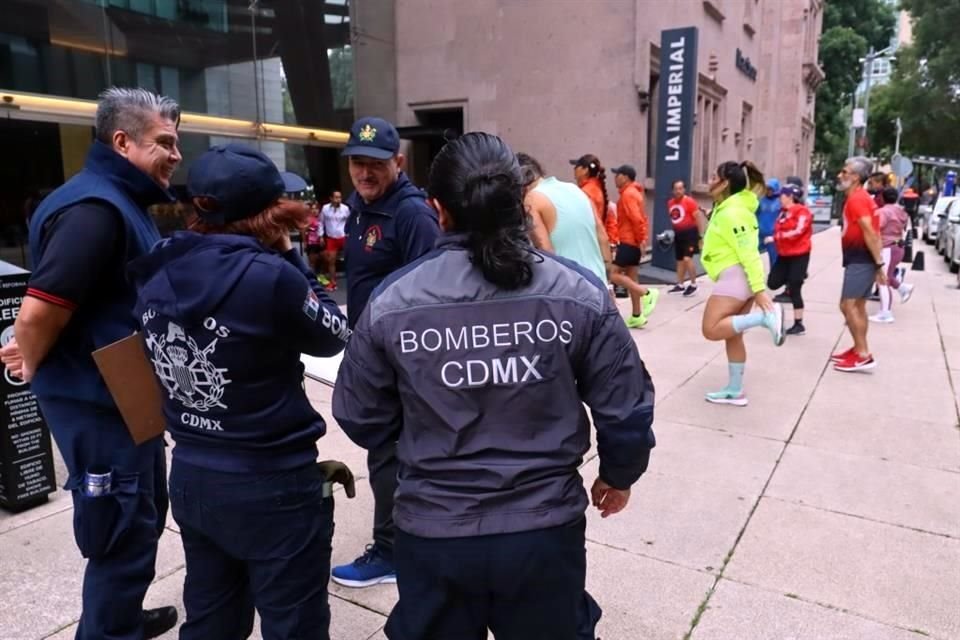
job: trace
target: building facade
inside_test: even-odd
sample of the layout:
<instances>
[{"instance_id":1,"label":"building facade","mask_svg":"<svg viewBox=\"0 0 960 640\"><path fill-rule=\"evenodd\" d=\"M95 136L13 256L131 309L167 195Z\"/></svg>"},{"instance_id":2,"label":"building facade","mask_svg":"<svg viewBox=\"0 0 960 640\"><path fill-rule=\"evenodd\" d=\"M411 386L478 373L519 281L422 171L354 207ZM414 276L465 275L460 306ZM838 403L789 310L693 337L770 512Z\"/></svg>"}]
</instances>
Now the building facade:
<instances>
[{"instance_id":1,"label":"building facade","mask_svg":"<svg viewBox=\"0 0 960 640\"><path fill-rule=\"evenodd\" d=\"M824 76L817 63L818 39L822 24L823 0L673 0L665 3L646 0L473 0L469 2L442 0L352 0L351 11L355 32L356 109L359 115L377 114L396 120L411 140L411 172L421 180L444 131L486 130L502 136L515 148L537 156L549 172L568 179L572 174L568 159L594 152L608 168L627 162L635 166L649 190L665 196L667 189L656 189L654 155L658 100L661 82L660 35L663 29L692 26L699 28L698 76L692 174L693 190L701 195L719 161L750 158L772 176L808 176L813 145L815 91Z\"/></svg>"},{"instance_id":2,"label":"building facade","mask_svg":"<svg viewBox=\"0 0 960 640\"><path fill-rule=\"evenodd\" d=\"M311 136L322 129L335 137L348 128L353 118L353 83L349 0L3 0L0 4L0 134L8 160L0 164L0 258L23 264L27 259L22 249L25 214L41 194L59 186L80 169L93 138L93 102L101 91L111 85L143 87L176 98L186 113L180 128L184 164L174 176L174 184L182 187L192 160L212 145L239 140L258 146L282 168L292 169L312 179L320 194L346 182L337 144L323 145Z\"/></svg>"}]
</instances>

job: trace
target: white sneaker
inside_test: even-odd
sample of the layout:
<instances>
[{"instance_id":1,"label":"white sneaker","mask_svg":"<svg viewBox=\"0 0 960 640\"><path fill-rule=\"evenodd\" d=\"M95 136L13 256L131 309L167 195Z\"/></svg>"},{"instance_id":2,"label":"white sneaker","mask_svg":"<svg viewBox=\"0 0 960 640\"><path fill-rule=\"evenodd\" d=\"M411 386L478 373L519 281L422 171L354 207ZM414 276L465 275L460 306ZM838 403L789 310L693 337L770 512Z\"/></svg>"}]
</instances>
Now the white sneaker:
<instances>
[{"instance_id":1,"label":"white sneaker","mask_svg":"<svg viewBox=\"0 0 960 640\"><path fill-rule=\"evenodd\" d=\"M780 346L784 343L786 335L785 332L783 306L778 303L774 303L774 312L764 314L764 325L770 332L775 346Z\"/></svg>"},{"instance_id":2,"label":"white sneaker","mask_svg":"<svg viewBox=\"0 0 960 640\"><path fill-rule=\"evenodd\" d=\"M883 323L887 324L892 323L896 320L895 319L892 312L887 311L881 312L869 317L870 321L878 323Z\"/></svg>"},{"instance_id":3,"label":"white sneaker","mask_svg":"<svg viewBox=\"0 0 960 640\"><path fill-rule=\"evenodd\" d=\"M901 304L905 304L912 296L915 286L911 284L901 284L898 290L899 296L900 294Z\"/></svg>"}]
</instances>

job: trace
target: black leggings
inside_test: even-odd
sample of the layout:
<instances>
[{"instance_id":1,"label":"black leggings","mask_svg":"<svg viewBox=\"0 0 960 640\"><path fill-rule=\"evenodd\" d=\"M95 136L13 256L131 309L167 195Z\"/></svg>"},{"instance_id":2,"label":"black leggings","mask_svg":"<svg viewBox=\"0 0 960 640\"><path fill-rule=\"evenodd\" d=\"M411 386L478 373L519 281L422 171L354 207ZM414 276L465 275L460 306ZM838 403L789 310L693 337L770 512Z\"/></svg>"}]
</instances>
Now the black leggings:
<instances>
[{"instance_id":1,"label":"black leggings","mask_svg":"<svg viewBox=\"0 0 960 640\"><path fill-rule=\"evenodd\" d=\"M768 289L775 290L787 284L794 309L803 309L804 305L801 292L803 284L807 276L807 271L809 263L809 254L795 256L779 256L770 272L767 283Z\"/></svg>"}]
</instances>

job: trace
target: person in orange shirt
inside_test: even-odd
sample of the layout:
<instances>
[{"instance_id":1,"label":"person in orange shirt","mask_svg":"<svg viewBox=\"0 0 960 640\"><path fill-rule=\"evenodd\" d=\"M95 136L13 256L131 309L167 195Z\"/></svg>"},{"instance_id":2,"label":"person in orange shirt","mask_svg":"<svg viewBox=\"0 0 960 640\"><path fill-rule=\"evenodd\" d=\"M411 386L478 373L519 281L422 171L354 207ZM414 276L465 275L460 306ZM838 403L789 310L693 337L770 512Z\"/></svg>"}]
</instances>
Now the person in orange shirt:
<instances>
[{"instance_id":1,"label":"person in orange shirt","mask_svg":"<svg viewBox=\"0 0 960 640\"><path fill-rule=\"evenodd\" d=\"M612 282L627 289L632 303L632 316L625 321L629 328L639 328L644 326L657 303L660 290L647 288L637 283L637 277L643 250L649 236L649 225L644 209L644 197L642 188L636 181L636 171L631 165L623 165L613 170L620 195L617 206L617 215L620 237L610 277Z\"/></svg>"},{"instance_id":2,"label":"person in orange shirt","mask_svg":"<svg viewBox=\"0 0 960 640\"><path fill-rule=\"evenodd\" d=\"M618 217L609 215L610 200L607 193L606 182L606 171L599 159L594 154L586 154L575 160L569 160L574 167L574 175L576 182L588 197L593 207L594 213L605 229L612 248L616 247L619 243Z\"/></svg>"}]
</instances>

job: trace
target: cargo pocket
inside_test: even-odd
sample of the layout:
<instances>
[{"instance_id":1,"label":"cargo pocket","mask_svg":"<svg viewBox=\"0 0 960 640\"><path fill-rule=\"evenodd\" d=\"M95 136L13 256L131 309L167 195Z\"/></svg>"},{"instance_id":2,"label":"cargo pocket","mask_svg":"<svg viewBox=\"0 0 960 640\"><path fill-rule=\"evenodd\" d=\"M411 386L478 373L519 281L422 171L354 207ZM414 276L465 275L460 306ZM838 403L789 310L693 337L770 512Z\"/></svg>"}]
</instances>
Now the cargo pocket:
<instances>
[{"instance_id":1,"label":"cargo pocket","mask_svg":"<svg viewBox=\"0 0 960 640\"><path fill-rule=\"evenodd\" d=\"M108 555L123 535L131 526L135 518L139 499L138 493L139 477L138 473L120 473L114 470L110 492L100 496L86 496L83 491L83 475L71 476L64 488L72 493L74 505L74 531L76 543L83 557L95 560Z\"/></svg>"}]
</instances>

